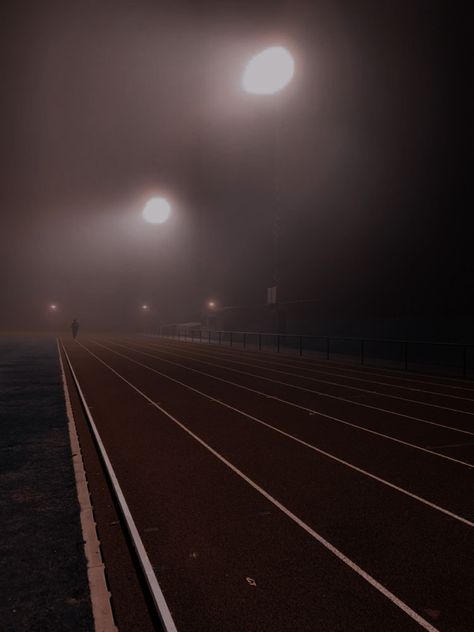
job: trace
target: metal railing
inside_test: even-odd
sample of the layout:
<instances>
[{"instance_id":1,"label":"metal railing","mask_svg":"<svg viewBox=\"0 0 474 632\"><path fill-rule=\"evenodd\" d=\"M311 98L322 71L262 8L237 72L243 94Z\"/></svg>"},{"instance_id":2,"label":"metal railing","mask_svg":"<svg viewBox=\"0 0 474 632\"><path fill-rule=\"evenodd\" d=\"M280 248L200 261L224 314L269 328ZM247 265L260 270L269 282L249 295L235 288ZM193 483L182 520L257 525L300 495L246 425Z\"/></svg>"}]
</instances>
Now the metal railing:
<instances>
[{"instance_id":1,"label":"metal railing","mask_svg":"<svg viewBox=\"0 0 474 632\"><path fill-rule=\"evenodd\" d=\"M474 344L466 344L408 340L360 338L238 331L220 331L198 328L190 328L173 325L160 327L159 336L185 341L228 346L251 350L268 351L329 360L334 360L381 367L468 377L474 377Z\"/></svg>"}]
</instances>

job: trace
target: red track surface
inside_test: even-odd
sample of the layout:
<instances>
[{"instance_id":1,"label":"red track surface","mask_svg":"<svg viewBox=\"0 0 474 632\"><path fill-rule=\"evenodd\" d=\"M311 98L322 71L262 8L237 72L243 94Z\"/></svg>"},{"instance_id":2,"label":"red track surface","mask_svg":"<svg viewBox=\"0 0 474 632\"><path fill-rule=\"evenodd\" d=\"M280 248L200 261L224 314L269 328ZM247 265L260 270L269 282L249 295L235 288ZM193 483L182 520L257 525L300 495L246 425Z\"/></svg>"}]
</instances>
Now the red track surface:
<instances>
[{"instance_id":1,"label":"red track surface","mask_svg":"<svg viewBox=\"0 0 474 632\"><path fill-rule=\"evenodd\" d=\"M378 369L357 369L290 358L159 339L102 337L64 344L179 631L269 632L338 631L472 630L472 550L474 434L474 384L461 380L409 375Z\"/></svg>"}]
</instances>

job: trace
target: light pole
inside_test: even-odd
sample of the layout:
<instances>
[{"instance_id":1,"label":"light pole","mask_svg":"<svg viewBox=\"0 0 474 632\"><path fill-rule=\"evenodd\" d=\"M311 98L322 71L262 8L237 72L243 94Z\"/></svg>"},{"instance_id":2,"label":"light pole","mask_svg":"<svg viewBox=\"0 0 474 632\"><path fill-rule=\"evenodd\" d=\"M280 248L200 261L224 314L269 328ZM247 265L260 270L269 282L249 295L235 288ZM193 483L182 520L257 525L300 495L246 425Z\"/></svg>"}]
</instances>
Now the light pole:
<instances>
[{"instance_id":1,"label":"light pole","mask_svg":"<svg viewBox=\"0 0 474 632\"><path fill-rule=\"evenodd\" d=\"M146 203L142 211L142 218L148 223L157 225L165 223L170 217L172 209L170 202L164 197L159 196L155 197L151 197ZM142 313L143 323L143 333L147 334L147 325L150 326L148 314L151 312L149 303L142 303L140 306L140 312Z\"/></svg>"},{"instance_id":2,"label":"light pole","mask_svg":"<svg viewBox=\"0 0 474 632\"><path fill-rule=\"evenodd\" d=\"M140 311L142 315L143 325L143 333L144 337L147 334L148 330L149 322L149 318L148 314L150 313L150 305L147 303L142 303L140 306Z\"/></svg>"},{"instance_id":3,"label":"light pole","mask_svg":"<svg viewBox=\"0 0 474 632\"><path fill-rule=\"evenodd\" d=\"M143 332L144 336L147 333L148 315L150 312L150 308L149 304L145 303L144 303L140 305L140 311L143 315Z\"/></svg>"},{"instance_id":4,"label":"light pole","mask_svg":"<svg viewBox=\"0 0 474 632\"><path fill-rule=\"evenodd\" d=\"M58 304L56 303L50 303L48 307L48 312L53 315L52 320L51 318L52 327L57 336L58 334L58 324L57 320L58 316L54 316L58 313Z\"/></svg>"},{"instance_id":5,"label":"light pole","mask_svg":"<svg viewBox=\"0 0 474 632\"><path fill-rule=\"evenodd\" d=\"M272 96L284 89L290 82L294 74L294 59L288 50L281 46L273 46L262 51L253 57L246 65L242 79L242 86L245 91L251 94L265 96ZM273 202L274 206L273 221L273 260L272 285L267 288L267 304L273 306L275 313L274 329L278 332L280 328L280 315L278 302L279 264L280 214L279 188L277 163L278 155L279 114L276 103L273 120L275 140L274 155L274 197Z\"/></svg>"},{"instance_id":6,"label":"light pole","mask_svg":"<svg viewBox=\"0 0 474 632\"><path fill-rule=\"evenodd\" d=\"M216 319L217 301L214 299L209 299L206 303L205 307L206 307L204 314L207 327L209 331L209 337L210 335L210 331L216 329Z\"/></svg>"}]
</instances>

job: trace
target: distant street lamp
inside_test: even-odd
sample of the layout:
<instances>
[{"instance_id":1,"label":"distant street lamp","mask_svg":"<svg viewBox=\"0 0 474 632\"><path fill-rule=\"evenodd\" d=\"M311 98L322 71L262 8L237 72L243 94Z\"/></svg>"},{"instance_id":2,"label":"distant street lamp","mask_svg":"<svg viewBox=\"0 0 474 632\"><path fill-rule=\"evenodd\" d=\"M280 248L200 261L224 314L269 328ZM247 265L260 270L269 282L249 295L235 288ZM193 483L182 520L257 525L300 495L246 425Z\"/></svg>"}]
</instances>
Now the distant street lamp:
<instances>
[{"instance_id":1,"label":"distant street lamp","mask_svg":"<svg viewBox=\"0 0 474 632\"><path fill-rule=\"evenodd\" d=\"M204 312L203 317L207 325L208 331L216 329L216 316L217 308L218 304L216 300L211 299L206 302L206 309Z\"/></svg>"},{"instance_id":2,"label":"distant street lamp","mask_svg":"<svg viewBox=\"0 0 474 632\"><path fill-rule=\"evenodd\" d=\"M264 50L253 57L246 65L242 79L242 87L246 92L257 95L273 95L279 92L289 84L294 75L295 65L293 57L287 49L281 46L274 46ZM275 156L274 177L275 181L274 198L273 232L274 242L272 287L267 288L267 304L275 306L275 329L280 329L280 316L277 292L279 277L278 263L279 257L280 211L279 207L277 162L279 125L278 109L275 107L273 119L275 138Z\"/></svg>"},{"instance_id":3,"label":"distant street lamp","mask_svg":"<svg viewBox=\"0 0 474 632\"><path fill-rule=\"evenodd\" d=\"M52 331L56 331L59 324L58 322L59 314L58 304L56 303L50 303L48 306L48 312L52 315L48 318L49 322L49 326L54 330Z\"/></svg>"},{"instance_id":4,"label":"distant street lamp","mask_svg":"<svg viewBox=\"0 0 474 632\"><path fill-rule=\"evenodd\" d=\"M164 197L152 197L146 204L142 213L143 218L149 223L156 224L161 224L167 221L171 213L171 205Z\"/></svg>"},{"instance_id":5,"label":"distant street lamp","mask_svg":"<svg viewBox=\"0 0 474 632\"><path fill-rule=\"evenodd\" d=\"M150 308L150 304L144 303L140 305L140 311L143 316L139 319L142 321L143 331L144 336L148 333L148 329L151 323L149 322L150 318L149 314L151 314Z\"/></svg>"}]
</instances>

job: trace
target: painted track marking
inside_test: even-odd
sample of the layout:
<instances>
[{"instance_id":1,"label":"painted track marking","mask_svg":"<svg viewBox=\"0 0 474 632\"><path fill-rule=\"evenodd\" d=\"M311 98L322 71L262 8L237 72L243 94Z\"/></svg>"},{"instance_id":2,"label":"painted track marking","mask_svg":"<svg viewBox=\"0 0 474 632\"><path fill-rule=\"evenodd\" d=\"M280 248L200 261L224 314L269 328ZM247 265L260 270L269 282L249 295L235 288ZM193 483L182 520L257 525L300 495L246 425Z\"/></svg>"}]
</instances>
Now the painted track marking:
<instances>
[{"instance_id":1,"label":"painted track marking","mask_svg":"<svg viewBox=\"0 0 474 632\"><path fill-rule=\"evenodd\" d=\"M175 383L195 393L229 409L284 436L349 468L417 501L454 519L470 527L474 527L474 522L473 522L430 501L369 472L322 449L266 422L205 393L197 389L133 359L127 356L94 341L94 344L107 350L127 360L161 376L166 379ZM89 349L83 345L81 345L91 353Z\"/></svg>"},{"instance_id":2,"label":"painted track marking","mask_svg":"<svg viewBox=\"0 0 474 632\"><path fill-rule=\"evenodd\" d=\"M114 620L110 598L111 596L107 586L105 572L105 567L98 538L84 465L68 388L62 356L58 339L56 339L66 410L72 459L76 485L77 497L80 509L80 518L84 549L87 565L87 572L95 630L102 632L119 632Z\"/></svg>"},{"instance_id":3,"label":"painted track marking","mask_svg":"<svg viewBox=\"0 0 474 632\"><path fill-rule=\"evenodd\" d=\"M100 453L105 465L120 506L123 515L148 585L156 608L166 632L177 632L177 629L151 564L127 503L96 426L74 370L70 359L61 340L62 348L69 366L74 381ZM77 344L82 345L76 341Z\"/></svg>"},{"instance_id":4,"label":"painted track marking","mask_svg":"<svg viewBox=\"0 0 474 632\"><path fill-rule=\"evenodd\" d=\"M178 426L218 459L295 523L299 526L353 571L357 574L423 628L429 632L440 632L433 626L416 612L348 557L293 513L281 503L224 457L172 415L150 398L143 392L81 343L77 343L92 356L164 415Z\"/></svg>"},{"instance_id":5,"label":"painted track marking","mask_svg":"<svg viewBox=\"0 0 474 632\"><path fill-rule=\"evenodd\" d=\"M328 393L302 387L277 380L249 372L227 367L225 365L217 364L197 358L188 353L186 359L229 371L257 378L266 381L311 393L324 397L341 401L362 407L386 413L413 420L413 421L443 428L451 431L474 436L474 432L425 419L406 414L350 399ZM160 352L176 357L183 357L177 352L165 350ZM138 343L133 343L139 346L144 346L150 350L150 345L141 345ZM454 411L469 415L474 414L462 411ZM158 350L160 348L152 345L151 348ZM293 374L286 373L284 374L300 377L296 374ZM418 404L424 405L423 401ZM244 364L239 362L234 362L238 364ZM307 377L302 379L313 379ZM364 391L370 393L372 391Z\"/></svg>"},{"instance_id":6,"label":"painted track marking","mask_svg":"<svg viewBox=\"0 0 474 632\"><path fill-rule=\"evenodd\" d=\"M328 372L331 376L383 386L416 392L443 397L462 400L470 402L474 402L474 398L457 395L397 384L370 379L366 377L353 376L332 372ZM312 377L306 375L296 374L270 367L270 366L261 363L257 365L261 369L314 381L364 391L365 393L366 389L358 388L350 385L338 383ZM225 360L234 364L239 364L247 366L256 366L254 363L228 359L232 356L228 355ZM304 370L309 370L313 373L328 374L322 367L319 369L301 369ZM277 365L292 368L298 368L291 364L282 362ZM220 354L208 354L211 358L218 359ZM366 391L376 393L382 396L390 396L389 394L381 393L374 391ZM449 388L463 388L461 387L454 387L446 386ZM463 390L472 390L467 388ZM413 401L408 398L407 401ZM205 349L201 350L205 353Z\"/></svg>"},{"instance_id":7,"label":"painted track marking","mask_svg":"<svg viewBox=\"0 0 474 632\"><path fill-rule=\"evenodd\" d=\"M303 356L296 356L284 353L279 356L273 352L261 351L247 347L237 346L229 347L228 345L208 344L206 340L200 343L164 336L152 336L170 344L176 346L185 344L196 349L204 350L206 346L211 351L215 351L222 357L233 356L237 353L246 355L275 366L280 365L282 359L287 360L287 365L310 371L319 369L330 372L338 370L353 374L386 378L389 377L416 384L424 384L474 392L474 388L466 385L473 382L467 378L455 378L448 376L433 375L421 373L412 373L406 370L385 368L365 365L343 364L330 360L320 360ZM443 379L444 383L440 384L436 380ZM449 385L445 382L455 382Z\"/></svg>"},{"instance_id":8,"label":"painted track marking","mask_svg":"<svg viewBox=\"0 0 474 632\"><path fill-rule=\"evenodd\" d=\"M277 397L216 376L187 366L179 363L164 359L158 356L141 351L136 352L185 369L205 376L253 393L263 397L267 399L271 399L290 406L325 418L338 423L349 426L368 433L432 455L445 460L453 462L466 467L472 469L474 465L428 449L413 443L407 442L392 436L372 430L327 414ZM117 343L113 343L119 346L124 346Z\"/></svg>"}]
</instances>

